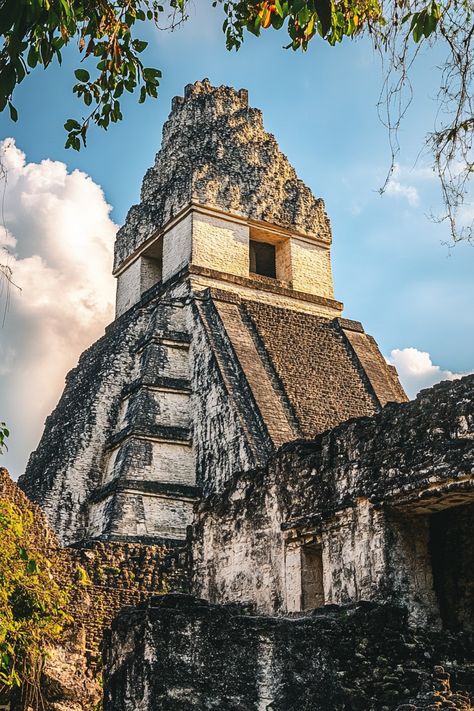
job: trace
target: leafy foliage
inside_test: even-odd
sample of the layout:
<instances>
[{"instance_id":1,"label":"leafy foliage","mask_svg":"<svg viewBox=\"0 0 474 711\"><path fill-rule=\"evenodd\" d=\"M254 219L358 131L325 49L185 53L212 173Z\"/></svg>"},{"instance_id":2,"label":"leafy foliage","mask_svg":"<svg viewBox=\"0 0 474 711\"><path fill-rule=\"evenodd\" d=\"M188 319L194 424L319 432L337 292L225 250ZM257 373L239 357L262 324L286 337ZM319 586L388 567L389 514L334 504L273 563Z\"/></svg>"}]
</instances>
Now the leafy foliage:
<instances>
[{"instance_id":1,"label":"leafy foliage","mask_svg":"<svg viewBox=\"0 0 474 711\"><path fill-rule=\"evenodd\" d=\"M59 639L64 625L69 619L64 611L69 595L53 580L50 561L42 554L35 550L35 540L32 512L24 511L7 499L0 499L0 694L16 686L25 686L30 700L36 703L35 695L39 694L36 682L48 645Z\"/></svg>"},{"instance_id":2,"label":"leafy foliage","mask_svg":"<svg viewBox=\"0 0 474 711\"><path fill-rule=\"evenodd\" d=\"M290 39L287 48L305 51L314 37L334 45L345 39L369 34L388 68L380 102L382 117L388 127L392 146L392 169L398 149L398 128L412 98L409 71L422 45L434 42L444 43L447 59L441 67L438 124L427 140L440 178L446 213L441 219L448 219L454 239L472 237L472 224L457 231L458 215L468 193L469 181L474 169L472 150L474 119L472 102L474 21L474 0L211 0L212 5L221 7L225 16L223 27L228 49L239 49L247 32L259 36L264 29L284 30ZM63 48L74 39L82 59L80 68L76 69L73 90L89 112L80 120L71 118L66 121L67 147L80 150L92 122L104 129L122 119L121 98L124 92L137 95L140 103L157 95L161 73L159 69L145 66L141 58L148 44L137 35L145 22L152 22L161 29L172 29L187 18L188 0L169 0L163 5L154 0L0 0L0 36L3 40L0 56L0 111L8 109L13 120L17 120L17 111L13 103L13 91L33 69L60 61Z\"/></svg>"},{"instance_id":3,"label":"leafy foliage","mask_svg":"<svg viewBox=\"0 0 474 711\"><path fill-rule=\"evenodd\" d=\"M80 122L70 118L65 125L68 135L66 146L79 150L82 141L85 146L87 131L92 121L104 129L122 119L120 99L124 91L132 93L139 90L139 101L143 103L148 96L156 97L161 72L156 68L144 66L140 56L147 46L146 42L134 36L135 26L146 21L157 21L165 8L153 0L3 0L0 4L0 34L4 41L0 56L0 112L8 106L12 120L17 121L18 113L12 102L13 91L33 69L41 65L46 68L55 61L61 63L63 48L73 39L77 41L82 60L95 65L93 78L87 68L78 68L75 72L76 82L73 90L91 112ZM185 0L170 0L170 10L183 14Z\"/></svg>"},{"instance_id":4,"label":"leafy foliage","mask_svg":"<svg viewBox=\"0 0 474 711\"><path fill-rule=\"evenodd\" d=\"M228 49L239 48L243 40L245 30L258 36L262 30L271 27L278 30L286 24L287 31L291 41L287 48L307 50L309 41L315 36L319 36L331 45L341 42L344 37L352 37L358 34L367 26L384 23L379 0L293 0L244 1L230 2L226 0L214 0L213 5L222 4L227 17L223 25Z\"/></svg>"},{"instance_id":5,"label":"leafy foliage","mask_svg":"<svg viewBox=\"0 0 474 711\"><path fill-rule=\"evenodd\" d=\"M438 174L444 206L444 213L432 216L434 220L448 222L454 243L462 239L472 240L474 223L465 207L471 196L470 189L474 166L474 155L472 149L474 130L473 90L474 86L474 0L444 0L439 4L435 2L398 0L397 2L387 2L383 8L386 21L385 27L374 35L387 70L379 105L380 115L389 130L392 153L392 168L399 150L398 130L412 100L414 92L409 76L421 49L436 42L444 59L439 67L438 111L434 128L427 136L425 150L432 155L434 172Z\"/></svg>"}]
</instances>

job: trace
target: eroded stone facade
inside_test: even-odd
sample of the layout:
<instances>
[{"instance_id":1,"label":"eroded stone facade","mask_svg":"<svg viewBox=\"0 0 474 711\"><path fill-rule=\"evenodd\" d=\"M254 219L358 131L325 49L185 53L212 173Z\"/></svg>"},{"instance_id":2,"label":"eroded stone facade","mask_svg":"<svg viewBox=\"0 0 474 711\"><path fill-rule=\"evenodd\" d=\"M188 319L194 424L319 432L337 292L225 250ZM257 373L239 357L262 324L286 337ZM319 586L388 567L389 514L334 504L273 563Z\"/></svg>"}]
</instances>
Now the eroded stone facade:
<instances>
[{"instance_id":1,"label":"eroded stone facade","mask_svg":"<svg viewBox=\"0 0 474 711\"><path fill-rule=\"evenodd\" d=\"M439 626L442 622L457 629L474 629L474 589L472 578L474 543L470 526L474 510L474 376L452 383L444 383L422 392L414 402L388 405L375 417L352 420L312 440L286 444L262 469L234 476L222 491L201 502L194 527L193 561L196 593L212 602L250 602L260 613L273 614L302 611L325 604L345 604L367 599L406 605L413 623Z\"/></svg>"},{"instance_id":2,"label":"eroded stone facade","mask_svg":"<svg viewBox=\"0 0 474 711\"><path fill-rule=\"evenodd\" d=\"M119 267L136 249L180 212L182 208L193 202L254 220L296 230L304 235L317 236L324 242L329 242L331 238L329 222L321 199L315 199L310 189L299 180L293 168L279 149L275 138L264 130L262 112L249 106L247 90L236 91L224 86L217 88L205 81L186 86L184 97L174 97L171 115L163 127L162 149L144 178L140 204L132 207L117 239L115 267Z\"/></svg>"},{"instance_id":3,"label":"eroded stone facade","mask_svg":"<svg viewBox=\"0 0 474 711\"><path fill-rule=\"evenodd\" d=\"M105 683L104 711L216 709L227 711L435 711L440 708L472 711L474 699L474 544L472 526L474 507L474 375L423 391L413 403L387 405L377 416L354 419L308 441L297 441L283 446L262 469L234 474L221 491L205 497L198 508L192 534L193 588L196 597L171 595L152 599L132 611L123 611L107 633L104 648Z\"/></svg>"},{"instance_id":4,"label":"eroded stone facade","mask_svg":"<svg viewBox=\"0 0 474 711\"><path fill-rule=\"evenodd\" d=\"M410 628L407 623L406 610L372 603L325 608L302 617L257 617L236 606L216 606L188 596L167 596L121 614L106 637L104 711L207 711L213 709L232 711L434 711L440 709L471 711L474 688L472 636Z\"/></svg>"}]
</instances>

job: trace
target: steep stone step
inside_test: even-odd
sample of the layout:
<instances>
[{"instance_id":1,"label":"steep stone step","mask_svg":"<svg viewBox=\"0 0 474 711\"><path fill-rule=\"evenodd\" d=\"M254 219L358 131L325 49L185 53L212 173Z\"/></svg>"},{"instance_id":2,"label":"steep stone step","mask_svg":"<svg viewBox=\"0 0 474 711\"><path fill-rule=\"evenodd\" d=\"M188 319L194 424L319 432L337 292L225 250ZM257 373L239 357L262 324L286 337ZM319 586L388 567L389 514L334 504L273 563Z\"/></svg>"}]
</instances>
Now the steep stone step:
<instances>
[{"instance_id":1,"label":"steep stone step","mask_svg":"<svg viewBox=\"0 0 474 711\"><path fill-rule=\"evenodd\" d=\"M370 335L366 334L361 323L340 318L337 321L352 349L374 392L379 404L383 407L389 402L398 402L408 400L399 382L396 370L393 366L388 365L380 352L376 342Z\"/></svg>"},{"instance_id":2,"label":"steep stone step","mask_svg":"<svg viewBox=\"0 0 474 711\"><path fill-rule=\"evenodd\" d=\"M277 447L299 436L289 419L281 398L275 389L259 354L251 334L243 320L238 304L215 300L215 305L230 341L242 368L254 398L267 428L273 444Z\"/></svg>"}]
</instances>

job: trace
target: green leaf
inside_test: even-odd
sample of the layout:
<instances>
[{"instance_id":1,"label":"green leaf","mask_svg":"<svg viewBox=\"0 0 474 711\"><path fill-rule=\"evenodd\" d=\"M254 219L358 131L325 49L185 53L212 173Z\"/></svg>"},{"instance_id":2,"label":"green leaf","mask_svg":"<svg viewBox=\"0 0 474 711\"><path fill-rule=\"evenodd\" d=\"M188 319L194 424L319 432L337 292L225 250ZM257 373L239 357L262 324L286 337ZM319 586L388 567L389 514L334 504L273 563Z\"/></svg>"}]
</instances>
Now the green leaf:
<instances>
[{"instance_id":1,"label":"green leaf","mask_svg":"<svg viewBox=\"0 0 474 711\"><path fill-rule=\"evenodd\" d=\"M281 17L282 18L284 18L284 15L283 10L281 4L279 0L275 0L275 6L277 15Z\"/></svg>"},{"instance_id":2,"label":"green leaf","mask_svg":"<svg viewBox=\"0 0 474 711\"><path fill-rule=\"evenodd\" d=\"M12 64L7 64L3 70L0 75L0 90L2 94L7 97L11 96L16 83L16 73Z\"/></svg>"},{"instance_id":3,"label":"green leaf","mask_svg":"<svg viewBox=\"0 0 474 711\"><path fill-rule=\"evenodd\" d=\"M90 75L88 71L84 69L76 69L74 73L77 79L82 82L84 83L89 81L90 77Z\"/></svg>"},{"instance_id":4,"label":"green leaf","mask_svg":"<svg viewBox=\"0 0 474 711\"><path fill-rule=\"evenodd\" d=\"M321 24L322 33L323 37L326 37L330 30L332 25L332 5L331 0L315 0L315 8L318 15L319 20Z\"/></svg>"},{"instance_id":5,"label":"green leaf","mask_svg":"<svg viewBox=\"0 0 474 711\"><path fill-rule=\"evenodd\" d=\"M311 12L308 7L304 7L298 14L298 20L301 26L303 26L307 24L308 23L311 16Z\"/></svg>"},{"instance_id":6,"label":"green leaf","mask_svg":"<svg viewBox=\"0 0 474 711\"><path fill-rule=\"evenodd\" d=\"M77 121L72 119L68 119L64 125L65 130L69 132L80 129L80 125Z\"/></svg>"},{"instance_id":7,"label":"green leaf","mask_svg":"<svg viewBox=\"0 0 474 711\"><path fill-rule=\"evenodd\" d=\"M427 38L436 30L437 25L437 21L436 17L432 14L427 13L426 16L423 29L424 36Z\"/></svg>"},{"instance_id":8,"label":"green leaf","mask_svg":"<svg viewBox=\"0 0 474 711\"><path fill-rule=\"evenodd\" d=\"M271 24L273 28L277 30L281 28L283 26L285 19L276 13L273 13L271 19Z\"/></svg>"},{"instance_id":9,"label":"green leaf","mask_svg":"<svg viewBox=\"0 0 474 711\"><path fill-rule=\"evenodd\" d=\"M148 45L148 42L136 39L132 43L133 46L136 51L140 53L141 52L145 50Z\"/></svg>"},{"instance_id":10,"label":"green leaf","mask_svg":"<svg viewBox=\"0 0 474 711\"><path fill-rule=\"evenodd\" d=\"M163 73L159 70L154 68L145 68L143 71L143 76L145 80L147 80L155 78L161 78L162 74Z\"/></svg>"},{"instance_id":11,"label":"green leaf","mask_svg":"<svg viewBox=\"0 0 474 711\"><path fill-rule=\"evenodd\" d=\"M27 564L27 572L30 574L36 574L38 571L38 567L35 559L30 559Z\"/></svg>"},{"instance_id":12,"label":"green leaf","mask_svg":"<svg viewBox=\"0 0 474 711\"><path fill-rule=\"evenodd\" d=\"M28 65L32 68L35 68L37 65L39 56L36 48L35 45L31 45L27 56L27 61Z\"/></svg>"},{"instance_id":13,"label":"green leaf","mask_svg":"<svg viewBox=\"0 0 474 711\"><path fill-rule=\"evenodd\" d=\"M3 667L8 669L10 667L11 663L11 658L9 654L5 652L6 653L2 653L1 658L1 663Z\"/></svg>"},{"instance_id":14,"label":"green leaf","mask_svg":"<svg viewBox=\"0 0 474 711\"><path fill-rule=\"evenodd\" d=\"M415 23L413 28L412 35L415 42L415 44L419 42L422 36L424 28L424 19L421 13L420 14Z\"/></svg>"},{"instance_id":15,"label":"green leaf","mask_svg":"<svg viewBox=\"0 0 474 711\"><path fill-rule=\"evenodd\" d=\"M60 0L63 7L65 13L68 18L71 14L71 8L69 2L66 0Z\"/></svg>"}]
</instances>

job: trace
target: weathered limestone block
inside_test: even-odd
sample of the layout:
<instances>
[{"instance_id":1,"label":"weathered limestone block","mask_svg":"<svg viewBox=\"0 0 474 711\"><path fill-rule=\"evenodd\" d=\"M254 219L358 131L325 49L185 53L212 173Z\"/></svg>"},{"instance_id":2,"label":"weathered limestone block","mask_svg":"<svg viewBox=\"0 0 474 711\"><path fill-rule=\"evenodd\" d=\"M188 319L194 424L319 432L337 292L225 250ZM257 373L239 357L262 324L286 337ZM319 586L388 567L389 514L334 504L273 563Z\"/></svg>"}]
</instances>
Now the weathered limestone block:
<instances>
[{"instance_id":1,"label":"weathered limestone block","mask_svg":"<svg viewBox=\"0 0 474 711\"><path fill-rule=\"evenodd\" d=\"M178 97L174 100L171 114L163 129L162 147L156 158L155 165L149 169L143 181L140 204L132 207L117 237L115 263L116 268L158 229L163 226L184 207L193 201L231 213L297 230L305 234L316 235L323 241L331 242L330 226L322 200L314 198L310 190L298 177L286 157L280 152L274 136L264 131L261 112L248 107L247 91L234 91L227 87L213 87L205 80L186 87L184 98Z\"/></svg>"},{"instance_id":2,"label":"weathered limestone block","mask_svg":"<svg viewBox=\"0 0 474 711\"><path fill-rule=\"evenodd\" d=\"M348 711L402 711L431 708L471 709L474 692L474 663L472 636L422 630L408 626L406 612L396 607L366 603L350 606L329 606L309 615L290 618L257 617L236 606L214 606L192 597L172 595L154 599L134 610L124 611L113 623L106 635L104 650L104 711L188 711L192 710L249 711ZM425 699L436 701L439 706L424 706Z\"/></svg>"}]
</instances>

